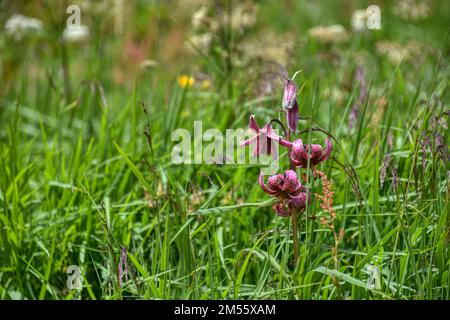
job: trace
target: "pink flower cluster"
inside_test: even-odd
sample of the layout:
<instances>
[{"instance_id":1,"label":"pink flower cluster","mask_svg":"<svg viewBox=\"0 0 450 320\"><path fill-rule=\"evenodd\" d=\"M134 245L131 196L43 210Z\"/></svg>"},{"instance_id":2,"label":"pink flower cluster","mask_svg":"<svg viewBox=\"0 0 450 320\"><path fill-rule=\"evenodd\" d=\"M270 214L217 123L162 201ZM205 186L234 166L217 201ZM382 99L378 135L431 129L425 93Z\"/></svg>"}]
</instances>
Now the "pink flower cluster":
<instances>
[{"instance_id":1,"label":"pink flower cluster","mask_svg":"<svg viewBox=\"0 0 450 320\"><path fill-rule=\"evenodd\" d=\"M274 209L279 216L286 217L304 210L310 200L311 195L307 188L300 183L295 168L311 168L325 161L329 158L332 148L330 137L326 137L326 146L325 150L321 145L316 144L304 145L302 139L298 139L291 142L287 133L285 137L277 136L270 122L266 124L261 128L257 125L254 114L250 118L249 128L257 135L247 140L242 142L240 146L247 146L252 144L256 144L253 155L258 157L261 153L271 155L275 160L278 157L275 142L289 149L290 170L269 177L266 185L262 173L261 173L258 181L263 191L277 199ZM299 115L297 97L297 88L291 79L287 79L285 83L282 103L286 116L286 121L290 132L295 133L297 129Z\"/></svg>"}]
</instances>

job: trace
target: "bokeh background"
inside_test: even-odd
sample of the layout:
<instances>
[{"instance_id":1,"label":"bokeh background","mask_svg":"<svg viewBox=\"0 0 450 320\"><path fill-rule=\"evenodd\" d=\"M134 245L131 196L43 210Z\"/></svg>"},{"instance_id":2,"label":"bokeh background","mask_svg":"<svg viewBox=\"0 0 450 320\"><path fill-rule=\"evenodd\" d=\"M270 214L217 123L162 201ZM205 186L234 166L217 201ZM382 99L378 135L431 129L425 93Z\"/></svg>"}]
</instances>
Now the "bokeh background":
<instances>
[{"instance_id":1,"label":"bokeh background","mask_svg":"<svg viewBox=\"0 0 450 320\"><path fill-rule=\"evenodd\" d=\"M125 298L228 299L449 299L448 136L448 100L450 1L231 1L225 0L147 1L103 0L93 1L0 1L0 299L116 299ZM320 127L336 137L332 161L321 168L333 180L337 227L346 231L339 248L337 265L331 254L334 243L329 230L313 219L324 214L315 201L300 222L300 264L293 268L289 220L276 217L268 197L257 186L258 166L171 165L171 132L180 127L193 131L193 121L202 120L204 129L246 128L249 116L256 113L259 124L279 116L284 79L301 70L296 79L299 88L300 128ZM381 30L368 30L362 22L369 4L380 7ZM76 31L66 29L69 5L79 5L82 26ZM75 265L82 269L82 288L67 288L68 266ZM369 290L365 285L371 274L366 265L377 266L381 274L375 290ZM307 140L323 144L324 136L314 131ZM282 166L287 164L286 153L281 158Z\"/></svg>"}]
</instances>

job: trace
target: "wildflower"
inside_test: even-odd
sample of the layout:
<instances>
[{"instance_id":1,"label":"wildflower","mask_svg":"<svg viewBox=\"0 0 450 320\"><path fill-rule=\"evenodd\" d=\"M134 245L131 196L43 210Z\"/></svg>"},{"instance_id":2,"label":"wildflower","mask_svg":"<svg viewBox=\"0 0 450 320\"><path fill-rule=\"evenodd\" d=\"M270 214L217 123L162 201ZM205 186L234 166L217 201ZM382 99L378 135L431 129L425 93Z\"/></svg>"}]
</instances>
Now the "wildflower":
<instances>
[{"instance_id":1,"label":"wildflower","mask_svg":"<svg viewBox=\"0 0 450 320\"><path fill-rule=\"evenodd\" d=\"M398 2L397 0L393 9L394 14L405 20L410 21L416 21L421 20L429 16L431 12L431 4L429 0L414 1L412 0L399 0Z\"/></svg>"},{"instance_id":2,"label":"wildflower","mask_svg":"<svg viewBox=\"0 0 450 320\"><path fill-rule=\"evenodd\" d=\"M202 81L200 85L201 88L205 90L207 90L210 86L211 85L209 80L206 79Z\"/></svg>"},{"instance_id":3,"label":"wildflower","mask_svg":"<svg viewBox=\"0 0 450 320\"><path fill-rule=\"evenodd\" d=\"M331 139L328 136L326 139L326 147L325 152L321 146L316 144L308 145L304 145L301 139L294 141L291 150L290 154L290 158L293 164L297 167L307 168L308 164L308 159L310 167L314 166L328 159L332 149Z\"/></svg>"},{"instance_id":4,"label":"wildflower","mask_svg":"<svg viewBox=\"0 0 450 320\"><path fill-rule=\"evenodd\" d=\"M267 186L264 182L262 173L261 172L258 181L263 191L270 195L278 198L277 202L273 207L276 212L279 216L286 217L295 212L304 210L310 199L310 192L303 186L301 184L297 177L297 174L292 170L288 170L283 174L274 175L268 178Z\"/></svg>"},{"instance_id":5,"label":"wildflower","mask_svg":"<svg viewBox=\"0 0 450 320\"><path fill-rule=\"evenodd\" d=\"M285 83L283 98L282 103L283 108L286 110L287 120L288 126L291 131L295 132L298 124L298 116L299 118L298 106L297 99L296 101L297 88L295 84L291 79L287 79Z\"/></svg>"},{"instance_id":6,"label":"wildflower","mask_svg":"<svg viewBox=\"0 0 450 320\"><path fill-rule=\"evenodd\" d=\"M195 79L192 77L188 75L182 75L178 77L178 83L180 87L185 88L190 87L195 83Z\"/></svg>"},{"instance_id":7,"label":"wildflower","mask_svg":"<svg viewBox=\"0 0 450 320\"><path fill-rule=\"evenodd\" d=\"M345 28L341 25L333 25L329 26L319 26L309 29L308 33L310 37L315 39L320 42L325 43L337 43L345 41L347 38L347 32Z\"/></svg>"},{"instance_id":8,"label":"wildflower","mask_svg":"<svg viewBox=\"0 0 450 320\"><path fill-rule=\"evenodd\" d=\"M292 59L292 52L294 51L295 43L295 36L293 33L279 34L269 31L261 31L254 36L243 40L237 44L237 51L239 54L236 61L237 65L246 65L253 62L255 60L276 63L282 65L287 65Z\"/></svg>"},{"instance_id":9,"label":"wildflower","mask_svg":"<svg viewBox=\"0 0 450 320\"><path fill-rule=\"evenodd\" d=\"M200 28L208 22L208 18L207 13L208 15L208 9L206 6L202 6L200 9L192 14L191 23L192 27L196 30L200 29Z\"/></svg>"},{"instance_id":10,"label":"wildflower","mask_svg":"<svg viewBox=\"0 0 450 320\"><path fill-rule=\"evenodd\" d=\"M5 30L6 34L13 37L16 41L21 39L27 34L33 32L38 32L42 31L43 27L42 21L38 19L30 17L25 16L20 14L15 14L6 21L5 26Z\"/></svg>"},{"instance_id":11,"label":"wildflower","mask_svg":"<svg viewBox=\"0 0 450 320\"><path fill-rule=\"evenodd\" d=\"M209 74L202 72L196 72L194 75L194 77L197 84L198 82L198 87L203 90L207 90L211 88L213 84L213 78Z\"/></svg>"},{"instance_id":12,"label":"wildflower","mask_svg":"<svg viewBox=\"0 0 450 320\"><path fill-rule=\"evenodd\" d=\"M320 205L323 210L329 213L329 219L324 218L326 217L321 217L320 222L325 225L332 225L336 218L336 214L332 206L333 200L332 182L328 180L328 178L324 172L318 170L314 170L314 176L321 178L322 183L323 195L316 194L316 197L322 201ZM334 224L333 227L334 229Z\"/></svg>"},{"instance_id":13,"label":"wildflower","mask_svg":"<svg viewBox=\"0 0 450 320\"><path fill-rule=\"evenodd\" d=\"M190 37L189 38L185 45L187 50L191 52L192 53L198 53L197 51L199 50L203 52L208 51L211 45L213 38L213 34L210 32L200 34L196 34Z\"/></svg>"},{"instance_id":14,"label":"wildflower","mask_svg":"<svg viewBox=\"0 0 450 320\"><path fill-rule=\"evenodd\" d=\"M400 63L407 57L408 53L408 48L396 42L392 41L381 41L376 43L376 51L380 54L386 56L389 61L394 64L398 64Z\"/></svg>"},{"instance_id":15,"label":"wildflower","mask_svg":"<svg viewBox=\"0 0 450 320\"><path fill-rule=\"evenodd\" d=\"M65 41L72 42L82 42L88 40L90 35L89 31L89 27L84 25L72 25L74 26L66 27L66 28L63 33L63 38Z\"/></svg>"},{"instance_id":16,"label":"wildflower","mask_svg":"<svg viewBox=\"0 0 450 320\"><path fill-rule=\"evenodd\" d=\"M158 64L155 60L148 59L141 61L139 64L139 66L141 69L152 68L156 67Z\"/></svg>"},{"instance_id":17,"label":"wildflower","mask_svg":"<svg viewBox=\"0 0 450 320\"><path fill-rule=\"evenodd\" d=\"M366 27L367 11L365 10L355 10L352 14L351 21L351 25L353 30L357 32L364 31Z\"/></svg>"},{"instance_id":18,"label":"wildflower","mask_svg":"<svg viewBox=\"0 0 450 320\"><path fill-rule=\"evenodd\" d=\"M284 93L283 98L282 104L283 108L291 109L294 105L296 100L296 94L297 89L293 81L289 79L287 79L285 83Z\"/></svg>"},{"instance_id":19,"label":"wildflower","mask_svg":"<svg viewBox=\"0 0 450 320\"><path fill-rule=\"evenodd\" d=\"M247 1L237 5L233 9L231 16L231 28L236 31L241 31L245 29L249 28L255 24L257 20L257 14L259 7L251 1ZM229 20L228 15L224 15L224 19L226 23Z\"/></svg>"},{"instance_id":20,"label":"wildflower","mask_svg":"<svg viewBox=\"0 0 450 320\"><path fill-rule=\"evenodd\" d=\"M271 125L266 123L263 128L259 128L256 122L254 115L253 114L250 118L249 128L257 134L253 137L240 143L241 146L246 146L251 144L256 143L256 147L253 153L253 156L257 156L261 154L267 154L272 155L273 159L277 160L277 150L275 144L271 142L273 140L286 147L289 147L293 144L281 138L280 136L276 135Z\"/></svg>"}]
</instances>

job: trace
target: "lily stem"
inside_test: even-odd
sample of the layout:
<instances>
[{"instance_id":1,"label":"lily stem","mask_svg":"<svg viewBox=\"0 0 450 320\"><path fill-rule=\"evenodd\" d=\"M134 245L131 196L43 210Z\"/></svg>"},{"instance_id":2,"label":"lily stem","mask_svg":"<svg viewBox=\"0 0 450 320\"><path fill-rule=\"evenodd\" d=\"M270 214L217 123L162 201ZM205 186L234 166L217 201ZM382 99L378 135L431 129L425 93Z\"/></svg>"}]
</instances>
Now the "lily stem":
<instances>
[{"instance_id":1,"label":"lily stem","mask_svg":"<svg viewBox=\"0 0 450 320\"><path fill-rule=\"evenodd\" d=\"M296 268L299 255L298 234L298 229L297 214L295 211L291 216L292 222L292 233L293 239L294 259L294 265Z\"/></svg>"},{"instance_id":2,"label":"lily stem","mask_svg":"<svg viewBox=\"0 0 450 320\"><path fill-rule=\"evenodd\" d=\"M297 266L297 264L299 256L299 248L298 229L297 212L293 212L291 215L292 233L293 242L294 260L294 270ZM290 133L289 129L285 131L285 137L287 141L290 141ZM292 162L290 158L289 159L290 169L295 171L295 166Z\"/></svg>"}]
</instances>

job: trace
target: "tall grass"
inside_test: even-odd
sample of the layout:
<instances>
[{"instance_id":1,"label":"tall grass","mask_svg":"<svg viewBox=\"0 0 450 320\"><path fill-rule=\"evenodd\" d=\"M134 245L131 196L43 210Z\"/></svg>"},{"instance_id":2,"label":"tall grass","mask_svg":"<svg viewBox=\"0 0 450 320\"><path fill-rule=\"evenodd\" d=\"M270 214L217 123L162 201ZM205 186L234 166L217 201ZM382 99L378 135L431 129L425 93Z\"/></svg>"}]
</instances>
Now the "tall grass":
<instances>
[{"instance_id":1,"label":"tall grass","mask_svg":"<svg viewBox=\"0 0 450 320\"><path fill-rule=\"evenodd\" d=\"M294 270L289 221L277 217L271 207L273 203L260 189L255 178L261 169L257 166L175 165L171 163L171 132L180 126L193 131L193 121L203 120L203 128L244 128L250 114L257 108L269 118L276 116L281 95L255 100L249 88L259 79L228 61L224 67L216 57L194 57L217 82L217 86L205 91L195 88L179 88L174 74L167 74L163 66L136 78L132 86L117 85L111 80L118 42L105 40L110 47L105 55L96 47L67 49L73 93L73 101L65 101L64 82L58 72L62 60L31 46L21 59L15 79L0 101L0 299L124 299L128 298L171 299L450 299L448 163L432 138L438 131L447 140L449 131L435 117L448 120L448 45L443 29L438 35L432 27L423 29L434 37L436 52L415 70L406 62L395 66L373 50L376 37L396 36L395 25L365 39L355 37L342 50L341 62L336 66L317 57L327 50L312 41L292 56L291 70L304 69L297 79L304 87L299 97L301 115L300 128L323 127L337 139L331 161L321 168L333 182L336 226L346 231L338 252L339 266L336 270L331 251L334 241L330 230L316 221L323 213L317 202L313 202L305 214L309 217L300 225L299 262ZM368 69L369 96L362 106L355 127L351 132L347 126L350 109L358 94L359 87L349 88L356 65L350 54L362 49L373 64ZM71 265L80 266L83 279L82 290L68 290L66 269ZM118 277L119 256L124 245L127 249L128 279L120 288ZM368 266L377 267L381 275L376 288L366 288L371 274ZM391 159L382 187L379 173L388 154ZM49 77L28 77L35 68L41 68ZM320 144L320 136L311 130L306 140ZM343 96L339 103L330 93L337 88ZM423 150L424 133L431 138L429 146ZM332 278L337 278L339 285L333 285ZM179 71L187 66L180 61Z\"/></svg>"}]
</instances>

